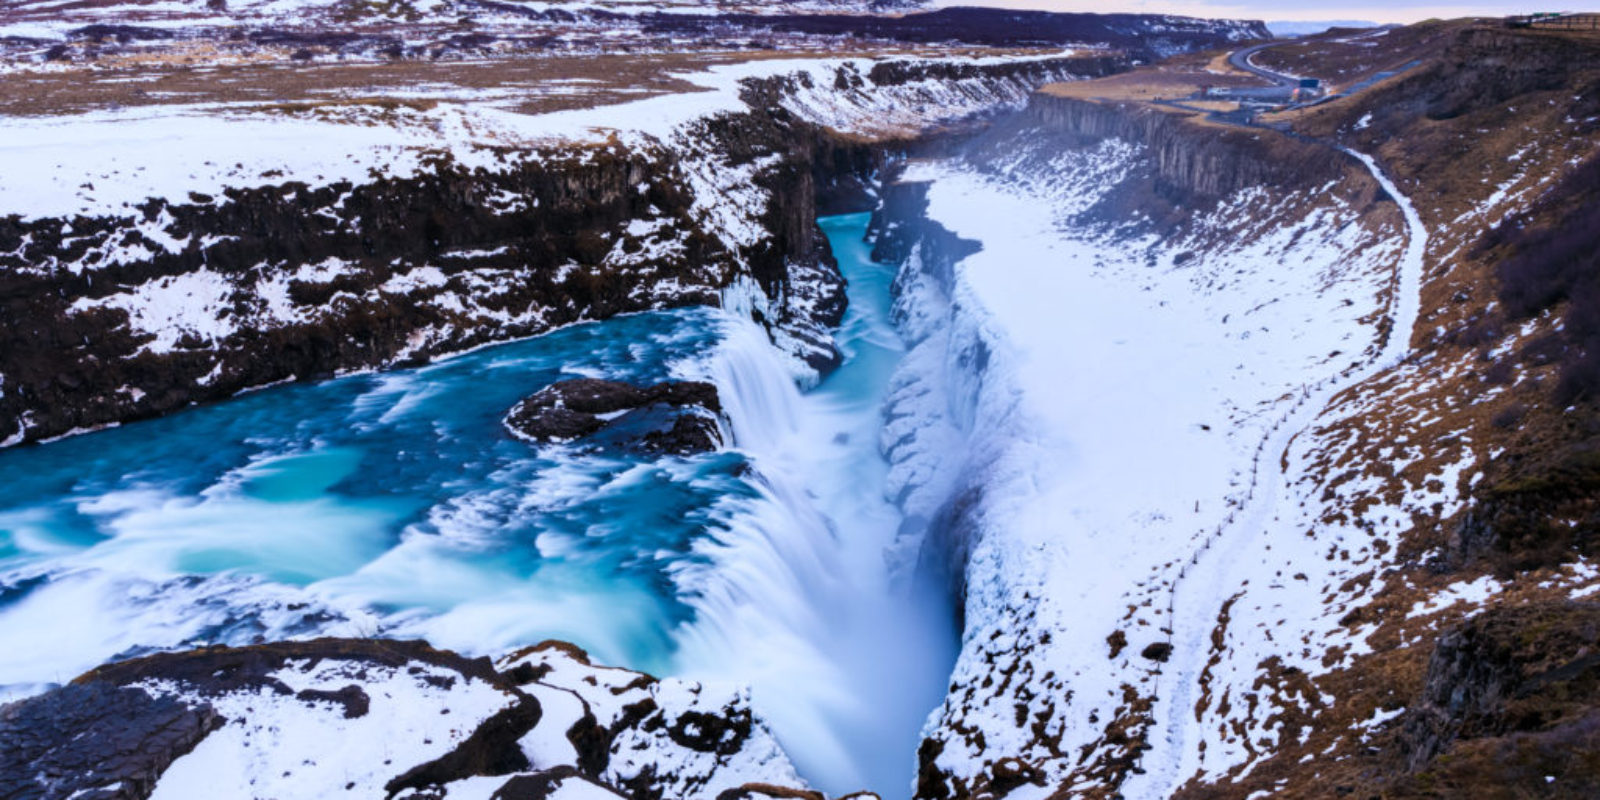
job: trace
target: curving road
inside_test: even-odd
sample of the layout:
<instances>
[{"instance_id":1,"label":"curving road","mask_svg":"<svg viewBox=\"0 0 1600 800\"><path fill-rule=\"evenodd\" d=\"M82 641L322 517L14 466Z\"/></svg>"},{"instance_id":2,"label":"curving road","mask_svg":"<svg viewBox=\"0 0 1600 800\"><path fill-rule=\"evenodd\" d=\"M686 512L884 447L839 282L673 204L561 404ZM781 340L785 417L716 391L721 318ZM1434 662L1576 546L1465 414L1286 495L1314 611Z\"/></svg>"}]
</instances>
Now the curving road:
<instances>
[{"instance_id":1,"label":"curving road","mask_svg":"<svg viewBox=\"0 0 1600 800\"><path fill-rule=\"evenodd\" d=\"M1258 52L1283 44L1283 42L1270 42L1256 45L1235 51L1228 56L1229 65L1239 70L1247 72L1285 87L1296 88L1299 84L1298 78L1259 67L1250 62L1249 58Z\"/></svg>"}]
</instances>

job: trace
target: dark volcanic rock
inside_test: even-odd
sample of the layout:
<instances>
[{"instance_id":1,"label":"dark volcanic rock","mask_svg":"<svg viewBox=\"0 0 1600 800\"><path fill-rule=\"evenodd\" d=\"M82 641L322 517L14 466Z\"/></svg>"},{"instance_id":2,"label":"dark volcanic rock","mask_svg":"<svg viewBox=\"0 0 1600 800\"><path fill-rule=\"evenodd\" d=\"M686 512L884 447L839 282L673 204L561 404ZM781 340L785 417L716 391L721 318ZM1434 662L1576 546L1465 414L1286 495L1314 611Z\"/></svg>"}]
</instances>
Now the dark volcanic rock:
<instances>
[{"instance_id":1,"label":"dark volcanic rock","mask_svg":"<svg viewBox=\"0 0 1600 800\"><path fill-rule=\"evenodd\" d=\"M675 405L699 405L720 413L721 406L714 386L700 382L666 382L648 387L641 387L619 382L585 378L555 383L522 402L520 408L563 407L586 414L603 414L630 409L655 402L663 402Z\"/></svg>"},{"instance_id":2,"label":"dark volcanic rock","mask_svg":"<svg viewBox=\"0 0 1600 800\"><path fill-rule=\"evenodd\" d=\"M691 750L727 756L738 752L750 735L754 720L748 708L730 715L724 715L699 712L686 712L669 726L668 733L673 742Z\"/></svg>"},{"instance_id":3,"label":"dark volcanic rock","mask_svg":"<svg viewBox=\"0 0 1600 800\"><path fill-rule=\"evenodd\" d=\"M1445 568L1459 568L1483 558L1499 573L1506 575L1561 564L1600 551L1600 477L1600 436L1592 434L1545 449L1511 453L1494 459L1489 479L1475 487L1472 505L1456 525L1439 561ZM1586 422L1591 429L1600 423Z\"/></svg>"},{"instance_id":4,"label":"dark volcanic rock","mask_svg":"<svg viewBox=\"0 0 1600 800\"><path fill-rule=\"evenodd\" d=\"M1345 179L1346 156L1332 148L1261 130L1205 127L1147 106L1103 104L1047 94L1035 94L1026 109L1004 127L991 131L986 144L1003 158L1006 150L1016 147L1012 138L1031 126L1043 134L1059 137L1065 147L1112 138L1141 143L1150 148L1150 161L1154 168L1154 195L1171 203L1192 205L1211 198L1224 197L1251 186L1295 186Z\"/></svg>"},{"instance_id":5,"label":"dark volcanic rock","mask_svg":"<svg viewBox=\"0 0 1600 800\"><path fill-rule=\"evenodd\" d=\"M350 719L359 718L366 715L370 709L371 699L359 686L352 684L335 691L306 689L297 693L296 697L301 700L329 702L343 706L345 717Z\"/></svg>"},{"instance_id":6,"label":"dark volcanic rock","mask_svg":"<svg viewBox=\"0 0 1600 800\"><path fill-rule=\"evenodd\" d=\"M721 433L715 419L707 414L695 413L681 413L676 415L671 427L665 430L652 430L639 439L641 447L645 452L684 455L715 450L721 445Z\"/></svg>"},{"instance_id":7,"label":"dark volcanic rock","mask_svg":"<svg viewBox=\"0 0 1600 800\"><path fill-rule=\"evenodd\" d=\"M540 721L542 709L533 698L524 698L523 702L511 706L486 720L463 742L444 756L413 768L388 783L384 789L392 795L406 789L421 789L475 776L504 775L527 769L531 766L519 743Z\"/></svg>"},{"instance_id":8,"label":"dark volcanic rock","mask_svg":"<svg viewBox=\"0 0 1600 800\"><path fill-rule=\"evenodd\" d=\"M174 38L175 34L167 30L129 25L105 24L93 24L67 32L68 38L102 42L113 42L126 43L134 41L159 40Z\"/></svg>"},{"instance_id":9,"label":"dark volcanic rock","mask_svg":"<svg viewBox=\"0 0 1600 800\"><path fill-rule=\"evenodd\" d=\"M750 783L721 792L716 796L716 800L826 800L826 796L819 792L757 783ZM864 796L858 793L847 797L858 798ZM864 795L875 799L878 795Z\"/></svg>"},{"instance_id":10,"label":"dark volcanic rock","mask_svg":"<svg viewBox=\"0 0 1600 800\"><path fill-rule=\"evenodd\" d=\"M925 267L935 274L941 286L948 288L951 284L951 272L954 264L982 249L978 242L961 238L926 217L928 182L903 181L896 177L883 185L881 205L874 211L868 230L874 246L870 256L875 262L896 264L904 262L920 243Z\"/></svg>"},{"instance_id":11,"label":"dark volcanic rock","mask_svg":"<svg viewBox=\"0 0 1600 800\"><path fill-rule=\"evenodd\" d=\"M1600 665L1600 604L1559 602L1490 609L1441 637L1430 661L1421 695L1406 713L1400 743L1418 786L1401 789L1490 786L1531 790L1505 796L1593 797L1600 787ZM1559 776L1559 786L1547 786L1546 775Z\"/></svg>"},{"instance_id":12,"label":"dark volcanic rock","mask_svg":"<svg viewBox=\"0 0 1600 800\"><path fill-rule=\"evenodd\" d=\"M521 401L508 414L504 423L514 435L538 442L562 442L593 437L592 445L612 444L649 453L688 454L713 450L721 445L721 436L714 415L722 410L715 387L704 382L671 381L644 387L618 382L587 378L558 382Z\"/></svg>"},{"instance_id":13,"label":"dark volcanic rock","mask_svg":"<svg viewBox=\"0 0 1600 800\"><path fill-rule=\"evenodd\" d=\"M558 796L558 792L569 787L582 786L584 796L597 797L626 797L615 792L609 787L591 780L574 767L562 766L536 773L514 776L493 794L491 800L543 800Z\"/></svg>"},{"instance_id":14,"label":"dark volcanic rock","mask_svg":"<svg viewBox=\"0 0 1600 800\"><path fill-rule=\"evenodd\" d=\"M436 650L422 641L343 639L325 638L313 640L240 647L215 646L174 653L161 653L104 665L74 680L77 685L105 684L126 685L154 679L173 681L203 695L213 696L236 691L257 691L263 687L280 694L292 694L291 690L271 675L293 660L342 660L394 667L417 663L437 666L505 688L512 686L496 672L488 658L469 659L449 651ZM358 717L366 712L350 713L361 708L359 699L347 695L340 703L346 706L347 717Z\"/></svg>"},{"instance_id":15,"label":"dark volcanic rock","mask_svg":"<svg viewBox=\"0 0 1600 800\"><path fill-rule=\"evenodd\" d=\"M1045 46L1092 42L1103 43L1137 53L1142 59L1228 45L1236 41L1271 38L1262 22L1231 22L1129 14L1060 13L972 7L956 7L901 15L813 14L746 14L690 15L660 12L638 16L650 31L705 35L722 26L802 34L867 37L884 40L919 43L945 42L997 46Z\"/></svg>"},{"instance_id":16,"label":"dark volcanic rock","mask_svg":"<svg viewBox=\"0 0 1600 800\"><path fill-rule=\"evenodd\" d=\"M1141 651L1141 656L1146 659L1161 662L1166 662L1170 657L1172 650L1172 644L1165 642L1157 642L1149 645Z\"/></svg>"},{"instance_id":17,"label":"dark volcanic rock","mask_svg":"<svg viewBox=\"0 0 1600 800\"><path fill-rule=\"evenodd\" d=\"M11 798L94 798L98 800L148 797L162 772L224 722L209 705L193 706L169 697L153 698L144 691L97 682L83 685L71 685L0 708L0 796Z\"/></svg>"}]
</instances>

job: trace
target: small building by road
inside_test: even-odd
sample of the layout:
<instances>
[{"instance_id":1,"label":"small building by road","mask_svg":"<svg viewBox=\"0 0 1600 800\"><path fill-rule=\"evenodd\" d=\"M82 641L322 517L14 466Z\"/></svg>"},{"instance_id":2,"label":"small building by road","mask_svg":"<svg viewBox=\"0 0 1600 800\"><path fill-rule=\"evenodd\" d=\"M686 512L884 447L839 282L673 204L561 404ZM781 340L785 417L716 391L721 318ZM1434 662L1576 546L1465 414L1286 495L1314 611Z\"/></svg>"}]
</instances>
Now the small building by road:
<instances>
[{"instance_id":1,"label":"small building by road","mask_svg":"<svg viewBox=\"0 0 1600 800\"><path fill-rule=\"evenodd\" d=\"M1565 30L1600 30L1600 13L1548 12L1541 12L1526 15L1507 17L1505 23L1508 28L1535 28Z\"/></svg>"}]
</instances>

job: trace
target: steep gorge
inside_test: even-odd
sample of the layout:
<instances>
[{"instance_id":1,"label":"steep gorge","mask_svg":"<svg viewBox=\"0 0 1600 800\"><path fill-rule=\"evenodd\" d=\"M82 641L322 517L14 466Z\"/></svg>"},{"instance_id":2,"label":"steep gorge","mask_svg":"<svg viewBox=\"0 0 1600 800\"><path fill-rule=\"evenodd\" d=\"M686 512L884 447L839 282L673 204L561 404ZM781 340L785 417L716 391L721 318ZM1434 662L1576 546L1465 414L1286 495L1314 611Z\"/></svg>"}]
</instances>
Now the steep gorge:
<instances>
[{"instance_id":1,"label":"steep gorge","mask_svg":"<svg viewBox=\"0 0 1600 800\"><path fill-rule=\"evenodd\" d=\"M946 164L916 168L887 193L880 249L902 261L903 312L924 376L908 376L895 413L908 418L888 448L913 496L940 518L923 557L955 565L967 631L951 694L923 746L919 796L1242 798L1247 796L1587 796L1592 790L1592 491L1592 296L1578 276L1596 144L1591 39L1463 22L1441 24L1444 49L1366 92L1271 119L1285 130L1232 128L1170 107L1043 96ZM1410 57L1370 38L1328 45L1381 50L1360 57L1374 68ZM1300 351L1301 367L1280 358L1330 327L1347 326L1338 344ZM969 456L959 468L940 470L933 455L956 441ZM1191 461L1219 437L1235 443L1211 460ZM1144 339L1209 369L1139 350ZM1231 476L1207 493L1195 470ZM1257 335L1285 346L1251 355ZM1095 447L1100 430L1114 430L1115 448ZM1203 401L1220 383L1225 412Z\"/></svg>"},{"instance_id":2,"label":"steep gorge","mask_svg":"<svg viewBox=\"0 0 1600 800\"><path fill-rule=\"evenodd\" d=\"M1210 606L1278 563L1276 553L1263 554L1260 568L1239 548L1283 524L1252 517L1252 500L1277 478L1287 416L1356 375L1386 346L1405 231L1399 211L1363 164L1331 147L1267 131L1233 130L1145 106L1117 107L1042 94L942 166L914 168L886 191L878 249L902 260L900 310L913 351L891 408L889 452L914 511L934 520L920 558L948 566L964 612L965 644L948 697L922 747L918 797L1163 795L1171 789L1139 783L1146 773L1170 773L1182 760L1167 711L1182 686L1238 662L1253 679L1258 645L1217 643L1209 653L1173 635L1184 614L1210 612L1172 605L1186 581L1209 580L1195 564L1229 550L1218 585L1182 602ZM1307 582L1325 592L1347 578L1332 564ZM1226 690L1213 685L1194 707L1198 717ZM1226 737L1212 744L1211 759L1232 759ZM1027 283L1032 302L1013 299L1018 283ZM1212 713L1237 725L1226 701Z\"/></svg>"},{"instance_id":3,"label":"steep gorge","mask_svg":"<svg viewBox=\"0 0 1600 800\"><path fill-rule=\"evenodd\" d=\"M72 269L30 250L27 258L42 257L51 269L34 271L35 288L46 278L60 281L55 302L121 333L130 357L104 359L148 368L153 374L183 355L203 359L199 393L170 399L178 407L203 398L206 384L230 373L235 358L257 372L242 373L248 386L277 380L274 370L299 369L284 377L314 378L334 372L413 361L499 337L534 333L552 319L560 323L657 307L697 304L725 304L732 334L711 353L716 378L730 407L726 416L743 450L757 454L753 467L739 465L740 454L718 453L692 465L697 475L672 462L661 470L699 488L715 486L728 494L708 509L711 523L677 546L694 549L665 573L669 581L688 576L685 594L706 607L689 630L683 650L716 659L708 671L745 683L766 684L766 708L810 706L791 710L803 723L832 714L846 721L835 731L799 731L822 745L825 765L830 733L854 749L849 755L876 784L880 772L899 778L910 771L909 748L860 735L877 727L848 723L861 709L836 697L847 683L881 687L874 699L897 706L894 739L910 735L932 699L913 697L907 676L888 673L876 655L909 648L921 631L876 631L869 619L849 633L833 625L807 623L815 618L879 613L849 586L863 573L879 579L881 544L861 537L872 524L893 536L895 516L876 492L875 470L881 468L873 444L877 401L847 413L817 403L849 425L801 448L781 436L785 426L793 425L794 374L774 368L769 338L791 359L793 372L820 371L832 366L833 344L829 338L844 309L838 292L843 288L815 219L819 211L869 208L875 201L877 174L897 150L918 146L945 147L969 134L962 128L918 137L934 121L960 121L972 111L1004 107L1024 97L1038 82L1072 76L1072 69L1118 69L1119 58L1096 58L988 64L973 68L867 70L850 63L834 71L831 86L809 75L746 82L741 89L762 112L719 115L692 123L682 137L652 148L609 144L582 149L568 160L554 161L544 154L497 154L516 166L500 170L467 167L443 157L418 176L377 180L367 185L299 186L232 192L214 205L197 196L188 204L148 203L148 211L117 230L97 232L137 260L141 247L156 254L148 262ZM560 730L538 729L540 717L550 713L549 704L526 702L514 687L495 687L512 696L510 707L451 730L452 739L470 733L460 750L418 767L419 782L390 784L392 792L552 767L557 761L521 762L505 754L506 736L554 740L551 758L578 770L567 776L645 796L695 796L701 789L722 793L743 780L782 786L804 785L739 695L723 706L660 721L645 701L632 705L613 724L636 732L644 743L613 743L580 722L585 716L604 716L619 709L556 718L579 749L575 756L564 755ZM293 675L293 664L270 675L264 686L276 694L282 684L296 687L280 709L233 710L227 717L237 725L216 732L211 706L227 708L254 685L189 691L190 677L179 677L180 720L205 721L203 749L230 748L239 727L271 725L271 714L311 715L307 729L328 724L318 716L328 702L343 707L347 719L365 719L360 701L371 681L392 680L360 647L332 641L305 649L266 646L219 654L224 661L265 659L273 664L278 651L300 653L312 661L343 665L309 675ZM305 418L283 444L267 416L255 417L260 428L242 433L231 427L219 437L231 445L242 435L247 458L283 475L292 472L300 458L314 470L316 459L360 459L370 443L349 440L338 430L341 408L321 409L316 398L303 396ZM329 625L340 633L350 630L324 592L308 603L302 594L285 603L271 597L258 609L245 596L237 607L224 600L224 618L183 639L183 644L249 641L241 631L254 627L301 636ZM863 482L839 481L837 501L858 512L856 495L865 491L868 515L844 516L828 506L838 523L816 514L818 487L832 477L800 483L788 470L837 464L837 450L862 453ZM197 758L182 759L194 737L186 737L168 752L166 740L150 741L151 761L134 759L127 778L134 795L149 792L155 774L175 763L166 791L186 785ZM390 392L383 384L354 400L349 428L367 430L407 417L429 392ZM89 254L57 239L65 229L98 235L90 223L14 220L29 230L18 235L18 249L28 249L41 234L58 255L76 259ZM392 552L434 547L454 547L450 501L417 530L406 528ZM748 645L774 635L794 638L784 657L812 673L797 686L772 686L797 668L773 663ZM59 577L71 584L74 574L46 564L3 590L8 598L36 598ZM201 508L239 489L228 474L192 499L179 495L157 504L161 508ZM229 584L230 575L208 576L201 567L190 583L156 584L186 616L197 610L184 605L189 588ZM632 344L620 343L615 361L640 362L639 347L683 335L684 331L654 331L643 322L624 329L647 334ZM48 694L16 711L21 728L52 714L73 690ZM432 423L439 441L429 451L462 445L463 426L436 407ZM117 460L111 485L165 483L153 471ZM360 391L368 376L284 388L257 398L270 406L293 398L295 389L340 385ZM56 786L64 791L91 788L110 778L91 769L75 772L69 768ZM145 719L143 705L116 738L137 739L143 723L164 724L162 714L176 710L167 699L159 702L153 721ZM146 303L100 312L88 308L145 293L152 299L167 289L178 293L169 303ZM167 680L159 660L135 663L119 682ZM854 549L849 563L837 563L830 552L811 548L839 537L841 525ZM225 309L196 297L195 276L221 281ZM572 229L579 217L609 225L616 241L586 251L590 239L606 239L587 228ZM272 270L244 270L242 277L218 265L226 259L248 261L258 258L283 264ZM894 127L874 128L866 135L829 130L807 118L850 127L863 118ZM361 786L396 777L388 762L364 765ZM129 698L100 676L90 676L91 698ZM660 544L620 556L626 561L667 561L669 554ZM542 313L541 292L568 302L569 318ZM547 533L517 544L556 562ZM335 465L331 476L308 475L314 494L349 475ZM575 701L584 707L607 703L606 690L579 690ZM149 311L190 313L175 325L150 325ZM671 195L653 169L666 169L671 181L701 192ZM8 757L50 759L48 740ZM818 682L815 672L832 667L831 656L844 672L837 683ZM688 768L672 763L680 757L707 760L692 754L715 753L717 762ZM294 229L292 220L307 211L299 202L313 203L312 230ZM442 558L427 564L422 594L432 601L434 567L444 567ZM469 587L488 606L504 600L487 585ZM929 685L936 697L944 674L936 668L914 682ZM270 340L255 351L238 345L255 341L244 329L262 329ZM225 223L246 234L196 235L197 230ZM943 638L948 616L927 611L943 607L936 602L912 612L935 617ZM684 704L682 692L700 695L701 688L685 686L669 700L655 695L649 702ZM494 360L486 353L441 365L483 364L492 372ZM373 383L406 385L411 376L393 373L373 377ZM627 533L645 540L668 531L641 524ZM642 619L648 637L666 637L668 625ZM559 470L521 454L519 470ZM728 572L719 579L693 584L693 575L714 568ZM236 473L247 488L260 472L249 462ZM428 670L428 658L400 655L409 670ZM892 750L903 764L870 763L879 750ZM258 611L265 617L282 611L290 626L247 618ZM820 759L797 744L788 749L797 762ZM346 532L329 530L324 545L341 548ZM122 393L134 403L149 395L136 384ZM247 578L234 588L247 597L261 587ZM317 318L301 321L282 313L289 309L305 309ZM492 576L497 566L485 556L476 577ZM276 347L298 357L286 364L272 362ZM167 535L184 525L179 519L157 520ZM894 339L886 325L877 326L866 338ZM142 641L120 652L118 658L148 652ZM626 678L632 689L650 688L647 676ZM534 207L552 212L538 224L527 221ZM660 273L685 263L701 271L686 274ZM747 485L714 482L720 469ZM784 593L821 593L799 605ZM221 405L204 410L213 422L226 418ZM345 325L366 325L362 337L351 339ZM81 391L83 380L60 381L63 390ZM100 435L139 437L141 431L131 428ZM435 390L452 382L445 373L434 373ZM564 282L538 280L551 271L567 276ZM63 498L67 516L75 515L76 498ZM395 461L414 459L403 441ZM466 459L475 468L484 466L480 450ZM825 767L834 776L848 773L836 762ZM198 547L233 547L235 543L197 542ZM627 586L614 586L615 597L627 601ZM810 459L786 457L785 452L810 451ZM369 324L374 316L393 320L392 326ZM641 503L640 521L652 519L647 503ZM67 417L74 395L60 395ZM90 436L55 446L89 445ZM625 470L614 485L634 484ZM838 392L847 399L859 377ZM615 507L599 527L614 525ZM122 377L114 372L103 380L108 387ZM345 686L331 685L347 675L355 682ZM430 305L453 313L430 316ZM219 396L233 392L231 384L216 388ZM525 272L535 279L521 284L514 280ZM506 443L491 441L488 449L505 450ZM738 600L720 608L724 593ZM293 513L293 508L273 507L278 515ZM515 311L540 312L518 320ZM571 516L570 509L558 507L554 513ZM475 515L484 509L462 502ZM905 87L901 96L880 96ZM765 594L778 595L775 609ZM92 348L84 360L99 360ZM87 422L82 416L59 424ZM316 685L300 693L306 679ZM76 300L58 295L78 291ZM350 517L345 528L361 527ZM336 427L316 429L331 419ZM427 686L406 687L428 694ZM827 652L843 641L842 652ZM334 493L313 500L326 503ZM246 769L268 768L253 762ZM587 202L597 210L580 211ZM434 688L482 688L438 685Z\"/></svg>"}]
</instances>

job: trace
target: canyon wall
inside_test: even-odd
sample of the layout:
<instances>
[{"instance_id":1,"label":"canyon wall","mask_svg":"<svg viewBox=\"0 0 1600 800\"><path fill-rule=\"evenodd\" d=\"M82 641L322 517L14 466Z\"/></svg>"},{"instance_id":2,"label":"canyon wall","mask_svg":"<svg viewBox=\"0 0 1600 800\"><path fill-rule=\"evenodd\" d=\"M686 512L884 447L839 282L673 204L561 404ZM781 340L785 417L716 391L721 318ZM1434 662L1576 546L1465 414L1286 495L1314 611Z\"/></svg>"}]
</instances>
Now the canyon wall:
<instances>
[{"instance_id":1,"label":"canyon wall","mask_svg":"<svg viewBox=\"0 0 1600 800\"><path fill-rule=\"evenodd\" d=\"M1340 180L1350 174L1348 159L1336 150L1274 131L1209 122L1189 112L1138 103L1106 103L1058 96L1043 91L1035 96L1013 125L1046 131L1066 143L1090 144L1108 138L1138 142L1148 149L1148 158L1161 193L1173 203L1193 208L1249 187L1264 186L1291 188Z\"/></svg>"},{"instance_id":2,"label":"canyon wall","mask_svg":"<svg viewBox=\"0 0 1600 800\"><path fill-rule=\"evenodd\" d=\"M288 183L149 203L123 217L0 221L7 318L29 321L0 352L0 410L24 422L12 443L159 411L281 379L416 360L581 319L675 304L739 303L813 371L832 361L826 329L843 309L815 214L874 209L875 255L898 265L896 317L909 349L895 381L882 442L908 533L893 556L946 581L967 632L948 698L924 730L917 797L1217 797L1383 793L1403 796L1582 772L1592 741L1594 611L1578 587L1593 584L1593 395L1567 387L1587 362L1585 294L1566 286L1540 303L1497 304L1500 259L1551 252L1539 231L1559 228L1593 197L1594 91L1589 49L1474 28L1440 61L1298 120L1294 133L1225 127L1165 110L1028 94L1051 77L1122 70L1120 61L853 64L744 82L745 111L701 120L653 146L602 142L535 153L508 147L501 166L483 170L443 156L418 175L320 187ZM217 297L210 321L150 326L152 311L192 298ZM1033 303L1033 319L995 312L996 286ZM981 131L958 124L974 109L1019 107ZM1427 250L1421 287L1399 280L1413 247ZM1418 324L1396 328L1404 292L1421 292ZM1515 107L1538 109L1545 131L1508 127ZM1415 346L1400 362L1375 363L1401 337ZM1544 790L1587 797L1587 777ZM676 720L636 734L686 737ZM692 720L739 731L743 715ZM1376 155L1371 170L1333 145ZM905 167L908 150L942 161ZM1044 344L1021 323L1059 332ZM1403 208L1421 215L1425 245ZM1091 449L1100 429L1117 447ZM702 756L718 745L688 735Z\"/></svg>"},{"instance_id":3,"label":"canyon wall","mask_svg":"<svg viewBox=\"0 0 1600 800\"><path fill-rule=\"evenodd\" d=\"M743 83L744 110L695 118L666 135L529 147L475 146L468 152L445 139L408 174L371 173L368 180L317 181L311 174L211 193L173 192L108 214L0 217L0 313L8 320L0 347L0 438L12 445L162 413L270 383L419 361L485 343L532 335L566 324L645 309L724 302L731 290L806 370L826 370L837 360L827 333L843 314L844 295L816 222L819 178L823 210L866 207L868 182L889 151L934 126L1016 103L1040 83L1125 68L1120 56L1012 62L878 64L867 69L849 62Z\"/></svg>"}]
</instances>

